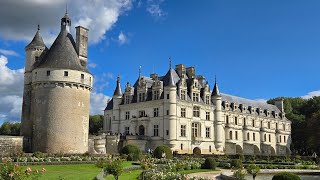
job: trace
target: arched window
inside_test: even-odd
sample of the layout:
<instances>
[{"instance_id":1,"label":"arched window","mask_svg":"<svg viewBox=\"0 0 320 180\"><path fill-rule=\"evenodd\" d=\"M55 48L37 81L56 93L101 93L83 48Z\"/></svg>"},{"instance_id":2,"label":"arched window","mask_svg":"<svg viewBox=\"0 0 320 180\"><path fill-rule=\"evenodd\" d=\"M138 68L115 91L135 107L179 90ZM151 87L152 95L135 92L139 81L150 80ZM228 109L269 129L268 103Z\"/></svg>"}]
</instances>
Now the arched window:
<instances>
[{"instance_id":1,"label":"arched window","mask_svg":"<svg viewBox=\"0 0 320 180\"><path fill-rule=\"evenodd\" d=\"M209 152L211 152L212 151L211 146L210 144L209 148Z\"/></svg>"}]
</instances>

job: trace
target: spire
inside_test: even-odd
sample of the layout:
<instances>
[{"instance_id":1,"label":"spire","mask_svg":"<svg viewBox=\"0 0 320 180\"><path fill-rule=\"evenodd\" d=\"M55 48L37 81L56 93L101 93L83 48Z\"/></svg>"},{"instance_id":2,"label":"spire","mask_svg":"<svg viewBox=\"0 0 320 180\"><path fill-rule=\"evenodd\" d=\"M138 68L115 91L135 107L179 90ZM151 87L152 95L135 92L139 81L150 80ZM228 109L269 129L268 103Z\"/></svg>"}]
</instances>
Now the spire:
<instances>
[{"instance_id":1,"label":"spire","mask_svg":"<svg viewBox=\"0 0 320 180\"><path fill-rule=\"evenodd\" d=\"M140 64L139 69L139 77L141 77L141 72L142 66Z\"/></svg>"},{"instance_id":2,"label":"spire","mask_svg":"<svg viewBox=\"0 0 320 180\"><path fill-rule=\"evenodd\" d=\"M172 61L170 56L169 59L169 68L172 69Z\"/></svg>"},{"instance_id":3,"label":"spire","mask_svg":"<svg viewBox=\"0 0 320 180\"><path fill-rule=\"evenodd\" d=\"M25 49L34 48L46 48L46 47L42 38L40 34L40 25L38 25L36 34L35 35L31 42L25 47Z\"/></svg>"},{"instance_id":4,"label":"spire","mask_svg":"<svg viewBox=\"0 0 320 180\"><path fill-rule=\"evenodd\" d=\"M214 87L212 93L211 97L212 96L221 96L219 91L216 79L216 76L215 78L215 82Z\"/></svg>"},{"instance_id":5,"label":"spire","mask_svg":"<svg viewBox=\"0 0 320 180\"><path fill-rule=\"evenodd\" d=\"M122 96L122 92L120 82L120 76L118 73L117 81L117 85L115 90L113 96Z\"/></svg>"}]
</instances>

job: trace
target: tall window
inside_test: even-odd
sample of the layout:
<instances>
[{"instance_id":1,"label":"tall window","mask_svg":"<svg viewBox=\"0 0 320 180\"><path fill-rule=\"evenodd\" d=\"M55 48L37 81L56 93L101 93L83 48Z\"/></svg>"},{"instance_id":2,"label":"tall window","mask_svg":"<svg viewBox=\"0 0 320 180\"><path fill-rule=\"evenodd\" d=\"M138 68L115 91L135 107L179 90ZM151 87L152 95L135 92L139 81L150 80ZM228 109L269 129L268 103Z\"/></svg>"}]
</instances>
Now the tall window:
<instances>
[{"instance_id":1,"label":"tall window","mask_svg":"<svg viewBox=\"0 0 320 180\"><path fill-rule=\"evenodd\" d=\"M125 119L128 120L130 119L130 111L126 111L125 114Z\"/></svg>"},{"instance_id":2,"label":"tall window","mask_svg":"<svg viewBox=\"0 0 320 180\"><path fill-rule=\"evenodd\" d=\"M158 117L159 115L159 108L154 108L154 117Z\"/></svg>"},{"instance_id":3,"label":"tall window","mask_svg":"<svg viewBox=\"0 0 320 180\"><path fill-rule=\"evenodd\" d=\"M154 136L159 136L159 125L154 125Z\"/></svg>"},{"instance_id":4,"label":"tall window","mask_svg":"<svg viewBox=\"0 0 320 180\"><path fill-rule=\"evenodd\" d=\"M269 133L269 142L271 142L271 135Z\"/></svg>"},{"instance_id":5,"label":"tall window","mask_svg":"<svg viewBox=\"0 0 320 180\"><path fill-rule=\"evenodd\" d=\"M181 117L186 117L186 108L181 108Z\"/></svg>"},{"instance_id":6,"label":"tall window","mask_svg":"<svg viewBox=\"0 0 320 180\"><path fill-rule=\"evenodd\" d=\"M232 131L230 131L229 134L229 139L232 139L233 133L232 135Z\"/></svg>"},{"instance_id":7,"label":"tall window","mask_svg":"<svg viewBox=\"0 0 320 180\"><path fill-rule=\"evenodd\" d=\"M198 137L199 135L199 130L198 127L199 129L199 124L197 123L192 123L192 137Z\"/></svg>"},{"instance_id":8,"label":"tall window","mask_svg":"<svg viewBox=\"0 0 320 180\"><path fill-rule=\"evenodd\" d=\"M286 136L283 136L284 139L284 143L286 143Z\"/></svg>"},{"instance_id":9,"label":"tall window","mask_svg":"<svg viewBox=\"0 0 320 180\"><path fill-rule=\"evenodd\" d=\"M50 76L50 71L47 71L47 76Z\"/></svg>"},{"instance_id":10,"label":"tall window","mask_svg":"<svg viewBox=\"0 0 320 180\"><path fill-rule=\"evenodd\" d=\"M139 102L141 102L145 101L145 93L139 93Z\"/></svg>"},{"instance_id":11,"label":"tall window","mask_svg":"<svg viewBox=\"0 0 320 180\"><path fill-rule=\"evenodd\" d=\"M235 131L235 139L238 140L238 131Z\"/></svg>"},{"instance_id":12,"label":"tall window","mask_svg":"<svg viewBox=\"0 0 320 180\"><path fill-rule=\"evenodd\" d=\"M206 104L210 104L210 96L208 95L206 95Z\"/></svg>"},{"instance_id":13,"label":"tall window","mask_svg":"<svg viewBox=\"0 0 320 180\"><path fill-rule=\"evenodd\" d=\"M229 124L229 116L226 116L226 124Z\"/></svg>"},{"instance_id":14,"label":"tall window","mask_svg":"<svg viewBox=\"0 0 320 180\"><path fill-rule=\"evenodd\" d=\"M266 138L266 134L264 134L264 141L266 142L267 141Z\"/></svg>"},{"instance_id":15,"label":"tall window","mask_svg":"<svg viewBox=\"0 0 320 180\"><path fill-rule=\"evenodd\" d=\"M181 137L186 137L186 125L181 125L181 129L180 134Z\"/></svg>"},{"instance_id":16,"label":"tall window","mask_svg":"<svg viewBox=\"0 0 320 180\"><path fill-rule=\"evenodd\" d=\"M206 127L206 138L210 138L210 127Z\"/></svg>"},{"instance_id":17,"label":"tall window","mask_svg":"<svg viewBox=\"0 0 320 180\"><path fill-rule=\"evenodd\" d=\"M212 150L211 145L209 145L209 152L213 151Z\"/></svg>"},{"instance_id":18,"label":"tall window","mask_svg":"<svg viewBox=\"0 0 320 180\"><path fill-rule=\"evenodd\" d=\"M206 112L206 120L210 120L210 112Z\"/></svg>"},{"instance_id":19,"label":"tall window","mask_svg":"<svg viewBox=\"0 0 320 180\"><path fill-rule=\"evenodd\" d=\"M182 143L180 148L181 148L182 151L183 149L183 145Z\"/></svg>"},{"instance_id":20,"label":"tall window","mask_svg":"<svg viewBox=\"0 0 320 180\"><path fill-rule=\"evenodd\" d=\"M81 79L84 79L84 74L81 74Z\"/></svg>"},{"instance_id":21,"label":"tall window","mask_svg":"<svg viewBox=\"0 0 320 180\"><path fill-rule=\"evenodd\" d=\"M130 103L130 97L131 96L127 95L125 97L125 103L128 104Z\"/></svg>"},{"instance_id":22,"label":"tall window","mask_svg":"<svg viewBox=\"0 0 320 180\"><path fill-rule=\"evenodd\" d=\"M130 128L129 127L125 127L125 134L128 135L129 135L130 132Z\"/></svg>"},{"instance_id":23,"label":"tall window","mask_svg":"<svg viewBox=\"0 0 320 180\"><path fill-rule=\"evenodd\" d=\"M234 117L235 123L235 125L238 125L238 118L236 117Z\"/></svg>"},{"instance_id":24,"label":"tall window","mask_svg":"<svg viewBox=\"0 0 320 180\"><path fill-rule=\"evenodd\" d=\"M154 92L153 96L154 94L153 98L154 100L158 100L159 98L159 94L160 94L158 90L154 91Z\"/></svg>"},{"instance_id":25,"label":"tall window","mask_svg":"<svg viewBox=\"0 0 320 180\"><path fill-rule=\"evenodd\" d=\"M248 131L247 136L247 140L250 141L250 135Z\"/></svg>"},{"instance_id":26,"label":"tall window","mask_svg":"<svg viewBox=\"0 0 320 180\"><path fill-rule=\"evenodd\" d=\"M281 138L282 138L280 134L279 139L280 144L281 142Z\"/></svg>"},{"instance_id":27,"label":"tall window","mask_svg":"<svg viewBox=\"0 0 320 180\"><path fill-rule=\"evenodd\" d=\"M139 117L145 117L145 111L139 111Z\"/></svg>"},{"instance_id":28,"label":"tall window","mask_svg":"<svg viewBox=\"0 0 320 180\"><path fill-rule=\"evenodd\" d=\"M255 127L255 120L252 120L252 127Z\"/></svg>"},{"instance_id":29,"label":"tall window","mask_svg":"<svg viewBox=\"0 0 320 180\"><path fill-rule=\"evenodd\" d=\"M253 133L253 141L255 141L255 133Z\"/></svg>"},{"instance_id":30,"label":"tall window","mask_svg":"<svg viewBox=\"0 0 320 180\"><path fill-rule=\"evenodd\" d=\"M243 118L244 124L245 127L246 125L246 118Z\"/></svg>"},{"instance_id":31,"label":"tall window","mask_svg":"<svg viewBox=\"0 0 320 180\"><path fill-rule=\"evenodd\" d=\"M68 76L68 71L64 71L64 76Z\"/></svg>"},{"instance_id":32,"label":"tall window","mask_svg":"<svg viewBox=\"0 0 320 180\"><path fill-rule=\"evenodd\" d=\"M193 116L196 117L200 117L200 107L196 106L194 106L193 109Z\"/></svg>"},{"instance_id":33,"label":"tall window","mask_svg":"<svg viewBox=\"0 0 320 180\"><path fill-rule=\"evenodd\" d=\"M269 121L268 124L268 129L271 129L271 125Z\"/></svg>"},{"instance_id":34,"label":"tall window","mask_svg":"<svg viewBox=\"0 0 320 180\"><path fill-rule=\"evenodd\" d=\"M193 93L193 101L198 102L199 102L199 93Z\"/></svg>"},{"instance_id":35,"label":"tall window","mask_svg":"<svg viewBox=\"0 0 320 180\"><path fill-rule=\"evenodd\" d=\"M185 90L181 90L181 100L186 100L186 91Z\"/></svg>"},{"instance_id":36,"label":"tall window","mask_svg":"<svg viewBox=\"0 0 320 180\"><path fill-rule=\"evenodd\" d=\"M283 124L283 130L285 130L285 124Z\"/></svg>"}]
</instances>

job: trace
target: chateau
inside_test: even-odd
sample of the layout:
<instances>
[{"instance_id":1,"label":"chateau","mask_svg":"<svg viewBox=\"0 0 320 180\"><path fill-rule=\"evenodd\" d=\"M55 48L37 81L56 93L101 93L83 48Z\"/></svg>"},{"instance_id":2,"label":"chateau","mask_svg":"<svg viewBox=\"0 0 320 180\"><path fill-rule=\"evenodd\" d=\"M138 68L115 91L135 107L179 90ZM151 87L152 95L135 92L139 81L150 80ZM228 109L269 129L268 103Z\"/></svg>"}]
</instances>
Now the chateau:
<instances>
[{"instance_id":1,"label":"chateau","mask_svg":"<svg viewBox=\"0 0 320 180\"><path fill-rule=\"evenodd\" d=\"M168 72L162 77L152 73L149 78L140 74L133 86L127 83L123 93L120 83L120 77L118 76L117 83L112 100L108 102L107 106L104 113L104 131L110 136L118 135L120 138L118 142L119 146L126 144L133 144L138 145L144 152L148 149L154 149L159 145L163 144L167 145L174 151L180 154L191 154L196 150L200 150L202 154L230 154L261 155L285 155L290 154L291 132L291 122L286 118L282 100L276 101L274 105L268 104L264 102L257 101L220 93L217 82L215 82L212 92L208 83L202 75L196 75L194 66L186 68L184 64L178 64L175 69L170 68Z\"/></svg>"},{"instance_id":2,"label":"chateau","mask_svg":"<svg viewBox=\"0 0 320 180\"><path fill-rule=\"evenodd\" d=\"M41 36L39 27L32 41L25 47L26 57L22 114L22 119L21 134L24 138L23 142L24 150L28 152L32 152L39 151L49 153L84 153L88 151L88 134L89 120L90 94L92 87L93 77L87 68L88 29L80 26L76 27L76 43L70 33L71 21L67 13L61 20L61 30L58 36L52 45L50 49L47 48Z\"/></svg>"}]
</instances>

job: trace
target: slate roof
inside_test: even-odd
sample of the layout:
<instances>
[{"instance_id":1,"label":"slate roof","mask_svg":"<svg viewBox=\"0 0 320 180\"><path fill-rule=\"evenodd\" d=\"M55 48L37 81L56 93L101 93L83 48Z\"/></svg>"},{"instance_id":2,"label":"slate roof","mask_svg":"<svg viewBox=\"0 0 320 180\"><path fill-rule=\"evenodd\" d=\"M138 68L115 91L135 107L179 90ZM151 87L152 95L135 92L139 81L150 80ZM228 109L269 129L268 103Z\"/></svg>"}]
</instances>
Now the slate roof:
<instances>
[{"instance_id":1,"label":"slate roof","mask_svg":"<svg viewBox=\"0 0 320 180\"><path fill-rule=\"evenodd\" d=\"M112 110L113 108L113 99L111 99L107 104L107 105L105 109L106 110Z\"/></svg>"},{"instance_id":2,"label":"slate roof","mask_svg":"<svg viewBox=\"0 0 320 180\"><path fill-rule=\"evenodd\" d=\"M243 104L247 106L254 106L256 108L261 108L262 110L267 109L271 111L275 111L276 113L280 113L281 111L274 105L269 104L265 102L253 100L247 99L240 97L235 96L221 93L222 101L226 101L230 103Z\"/></svg>"},{"instance_id":3,"label":"slate roof","mask_svg":"<svg viewBox=\"0 0 320 180\"><path fill-rule=\"evenodd\" d=\"M163 85L164 87L167 86L177 86L175 85L179 82L180 78L174 69L170 68L166 75L160 78L161 81L163 81Z\"/></svg>"},{"instance_id":4,"label":"slate roof","mask_svg":"<svg viewBox=\"0 0 320 180\"><path fill-rule=\"evenodd\" d=\"M220 94L217 83L215 81L215 83L211 96L220 96Z\"/></svg>"},{"instance_id":5,"label":"slate roof","mask_svg":"<svg viewBox=\"0 0 320 180\"><path fill-rule=\"evenodd\" d=\"M31 42L24 48L26 49L31 48L35 48L39 47L41 48L45 47L46 49L46 47L42 38L40 34L39 30L38 30L35 35Z\"/></svg>"},{"instance_id":6,"label":"slate roof","mask_svg":"<svg viewBox=\"0 0 320 180\"><path fill-rule=\"evenodd\" d=\"M117 81L117 85L115 90L113 96L122 96L122 92L120 84L120 78L118 75Z\"/></svg>"},{"instance_id":7,"label":"slate roof","mask_svg":"<svg viewBox=\"0 0 320 180\"><path fill-rule=\"evenodd\" d=\"M78 55L75 49L75 42L71 34L66 31L67 30L62 30L54 42L51 47L45 55L41 60L36 66L38 68L47 68L68 69L81 71L84 71L89 73L85 67L81 66L78 56Z\"/></svg>"}]
</instances>

